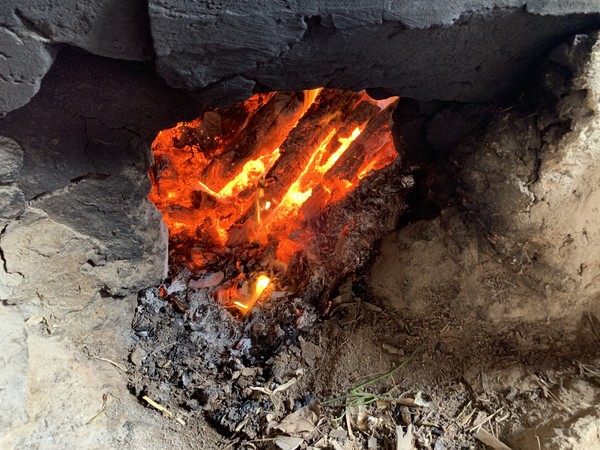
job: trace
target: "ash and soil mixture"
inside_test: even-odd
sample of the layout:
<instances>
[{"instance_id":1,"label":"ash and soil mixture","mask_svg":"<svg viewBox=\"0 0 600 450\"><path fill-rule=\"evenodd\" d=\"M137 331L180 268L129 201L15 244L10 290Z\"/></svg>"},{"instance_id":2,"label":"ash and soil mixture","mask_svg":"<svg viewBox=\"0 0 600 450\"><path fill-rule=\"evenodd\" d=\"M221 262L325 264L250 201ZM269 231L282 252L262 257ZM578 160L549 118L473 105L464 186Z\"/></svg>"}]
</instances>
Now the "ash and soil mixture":
<instances>
[{"instance_id":1,"label":"ash and soil mixture","mask_svg":"<svg viewBox=\"0 0 600 450\"><path fill-rule=\"evenodd\" d=\"M455 194L431 181L425 197L444 191L440 214L432 220L413 222L383 238L370 272L353 275L314 306L291 294L263 302L243 318L234 318L202 291L187 287L191 274L183 272L160 287L141 292L133 325L137 341L130 354L130 389L140 398L146 396L171 411L164 421L187 438L189 448L334 448L425 448L444 449L483 448L485 439L501 448L494 436L516 449L598 449L600 422L600 339L597 302L595 235L598 225L598 129L598 40L584 35L557 49L546 64L542 87L543 108L538 102L533 113L521 104L494 111L486 128L463 142L435 167L447 165L457 183ZM564 210L573 218L556 220L556 211ZM450 178L434 170L436 180ZM574 184L587 192L585 196L573 189ZM557 225L548 229L544 216Z\"/></svg>"},{"instance_id":2,"label":"ash and soil mixture","mask_svg":"<svg viewBox=\"0 0 600 450\"><path fill-rule=\"evenodd\" d=\"M594 330L600 326L593 317L570 329L557 321L535 325L519 322L497 325L449 307L448 298L453 292L434 292L414 300L414 307L428 309L422 317L396 310L372 296L367 281L358 277L342 286L325 321L299 300L261 305L240 322L211 300L195 293L191 300L203 318L192 321L152 290L144 292L133 326L140 339L129 358L136 367L130 384L137 396L146 395L166 407L187 425L172 424L183 433L199 438L190 440L190 448L294 448L283 436L297 437L299 448L396 448L397 425L405 432L412 423L415 448L455 449L462 448L484 448L470 435L473 427L491 417L483 426L518 448L536 448L536 436L552 446L542 448L592 448L598 437L594 430L600 421L597 389L600 378L600 358L596 357L599 339ZM405 363L401 369L359 392L374 393L375 404L359 401L350 391ZM217 429L223 436L222 442L205 441L206 427ZM339 420L344 411L342 403L354 401L355 406L346 409L351 421ZM511 283L498 275L497 284Z\"/></svg>"}]
</instances>

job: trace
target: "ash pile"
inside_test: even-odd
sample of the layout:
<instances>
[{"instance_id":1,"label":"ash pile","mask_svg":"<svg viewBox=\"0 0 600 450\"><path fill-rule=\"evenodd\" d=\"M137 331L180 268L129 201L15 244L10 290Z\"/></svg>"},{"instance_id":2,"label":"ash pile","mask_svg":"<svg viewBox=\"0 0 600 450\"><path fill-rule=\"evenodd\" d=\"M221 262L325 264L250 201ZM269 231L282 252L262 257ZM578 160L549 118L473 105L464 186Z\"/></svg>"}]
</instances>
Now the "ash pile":
<instances>
[{"instance_id":1,"label":"ash pile","mask_svg":"<svg viewBox=\"0 0 600 450\"><path fill-rule=\"evenodd\" d=\"M406 200L415 183L394 145L391 133L391 119L396 99L381 106L363 94L322 89L300 93L263 94L234 107L208 109L203 117L159 134L154 145L153 191L150 197L162 211L170 231L170 276L162 285L141 291L133 325L136 343L130 356L133 372L131 388L135 394L185 412L187 418L206 414L223 433L235 433L244 419L244 432L250 437L261 434L257 411L273 409L268 397L257 400L256 389L268 393L298 378L279 357L302 346L303 337L326 316L340 284L369 263L376 241L395 228L400 217L408 208ZM257 420L254 427L246 421Z\"/></svg>"}]
</instances>

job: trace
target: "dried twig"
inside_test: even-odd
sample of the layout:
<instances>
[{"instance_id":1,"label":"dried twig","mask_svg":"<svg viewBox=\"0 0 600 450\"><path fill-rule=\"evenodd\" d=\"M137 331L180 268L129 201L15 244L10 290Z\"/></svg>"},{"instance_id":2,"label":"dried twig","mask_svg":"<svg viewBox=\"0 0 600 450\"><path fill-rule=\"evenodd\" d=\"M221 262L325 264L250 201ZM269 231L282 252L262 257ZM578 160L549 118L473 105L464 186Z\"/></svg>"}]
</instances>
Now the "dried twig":
<instances>
[{"instance_id":1,"label":"dried twig","mask_svg":"<svg viewBox=\"0 0 600 450\"><path fill-rule=\"evenodd\" d=\"M491 434L482 428L480 428L472 435L479 441L495 450L510 450L512 449Z\"/></svg>"},{"instance_id":2,"label":"dried twig","mask_svg":"<svg viewBox=\"0 0 600 450\"><path fill-rule=\"evenodd\" d=\"M124 372L127 372L127 369L123 366L107 358L99 357L95 357L95 359L107 362L118 368Z\"/></svg>"},{"instance_id":3,"label":"dried twig","mask_svg":"<svg viewBox=\"0 0 600 450\"><path fill-rule=\"evenodd\" d=\"M355 439L355 437L352 430L350 413L348 409L346 409L345 412L346 423L348 431L348 435L351 440L354 441Z\"/></svg>"},{"instance_id":4,"label":"dried twig","mask_svg":"<svg viewBox=\"0 0 600 450\"><path fill-rule=\"evenodd\" d=\"M573 410L565 404L555 395L551 392L547 384L537 375L529 371L529 373L535 377L537 383L541 387L545 394L552 398L556 403L564 409L570 414L573 414Z\"/></svg>"},{"instance_id":5,"label":"dried twig","mask_svg":"<svg viewBox=\"0 0 600 450\"><path fill-rule=\"evenodd\" d=\"M184 421L180 418L175 416L173 413L163 406L146 396L141 397L149 404L153 407L169 417L174 419L179 423L182 425L186 425Z\"/></svg>"}]
</instances>

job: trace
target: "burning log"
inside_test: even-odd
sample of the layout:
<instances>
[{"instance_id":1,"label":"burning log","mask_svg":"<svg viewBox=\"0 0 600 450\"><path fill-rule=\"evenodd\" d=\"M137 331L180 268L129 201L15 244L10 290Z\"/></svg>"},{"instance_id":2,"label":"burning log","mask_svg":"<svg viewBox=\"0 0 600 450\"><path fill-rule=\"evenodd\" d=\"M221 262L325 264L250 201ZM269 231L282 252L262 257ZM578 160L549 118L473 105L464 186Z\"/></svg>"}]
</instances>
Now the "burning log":
<instances>
[{"instance_id":1,"label":"burning log","mask_svg":"<svg viewBox=\"0 0 600 450\"><path fill-rule=\"evenodd\" d=\"M267 182L257 193L257 200L239 220L228 241L228 245L236 245L253 240L265 241L268 233L273 231L271 225L276 221L279 228L309 196L313 185L318 183L325 169L319 166L329 160L336 146L330 144L339 129L349 130L352 126L356 127L368 120L368 115L377 113L373 106L356 106L363 104L364 94L349 92L341 93L324 89L313 104L291 132L281 146L281 155L266 176Z\"/></svg>"},{"instance_id":2,"label":"burning log","mask_svg":"<svg viewBox=\"0 0 600 450\"><path fill-rule=\"evenodd\" d=\"M242 313L249 311L267 286L282 287L282 282L295 291L306 289L301 295L312 300L361 266L371 253L373 243L395 225L398 217L406 207L404 199L412 179L399 176L398 167L390 167L365 177L373 169L382 169L397 157L390 133L391 114L396 104L388 105L384 110L362 93L323 89L299 93L279 93L254 97L242 106L207 110L202 118L161 133L153 146L156 164L152 173L154 186L151 198L163 212L171 233L170 259L197 276L204 275L192 284L199 289L210 289L219 302Z\"/></svg>"},{"instance_id":3,"label":"burning log","mask_svg":"<svg viewBox=\"0 0 600 450\"><path fill-rule=\"evenodd\" d=\"M345 139L352 135L357 126L362 131L368 123L381 112L380 108L374 103L370 99L364 98L351 112L348 117L339 128L333 138L329 143L322 156L322 165L334 155L339 146L338 144L341 139Z\"/></svg>"},{"instance_id":4,"label":"burning log","mask_svg":"<svg viewBox=\"0 0 600 450\"><path fill-rule=\"evenodd\" d=\"M239 173L249 160L258 156L271 153L280 146L288 134L308 108L316 96L316 91L299 91L297 92L280 92L276 94L250 118L247 124L220 154L215 157L201 173L201 179L208 181L213 190L219 191L230 181L230 177Z\"/></svg>"},{"instance_id":5,"label":"burning log","mask_svg":"<svg viewBox=\"0 0 600 450\"><path fill-rule=\"evenodd\" d=\"M371 107L362 109L368 113L361 111L359 117L364 121L361 125L364 130L350 143L348 147L328 168L324 176L323 184L313 189L310 197L300 208L301 216L306 220L310 220L328 204L342 199L352 186L356 186L360 180L369 173L371 169L377 169L385 166L392 162L397 156L389 128L389 124L394 106L388 106L383 112L371 103L366 103Z\"/></svg>"},{"instance_id":6,"label":"burning log","mask_svg":"<svg viewBox=\"0 0 600 450\"><path fill-rule=\"evenodd\" d=\"M325 174L326 178L335 178L340 180L344 179L353 184L357 182L360 172L360 168L385 146L389 143L391 137L390 126L391 116L396 106L397 101L388 106L378 115L371 120L361 134L350 146L337 163Z\"/></svg>"},{"instance_id":7,"label":"burning log","mask_svg":"<svg viewBox=\"0 0 600 450\"><path fill-rule=\"evenodd\" d=\"M265 196L274 203L280 202L290 186L307 167L315 150L326 140L334 129L334 134L329 137L329 142L341 126L364 94L347 91L340 93L335 91L323 90L307 113L290 133L281 146L281 156L266 177L268 181L265 191Z\"/></svg>"},{"instance_id":8,"label":"burning log","mask_svg":"<svg viewBox=\"0 0 600 450\"><path fill-rule=\"evenodd\" d=\"M303 297L311 302L324 296L345 277L364 266L371 257L374 243L396 227L399 218L408 208L405 199L414 185L414 181L410 175L400 175L400 160L382 169L362 181L356 188L340 201L328 204L304 225L303 251L297 254L290 263L285 279L293 288L303 292Z\"/></svg>"}]
</instances>

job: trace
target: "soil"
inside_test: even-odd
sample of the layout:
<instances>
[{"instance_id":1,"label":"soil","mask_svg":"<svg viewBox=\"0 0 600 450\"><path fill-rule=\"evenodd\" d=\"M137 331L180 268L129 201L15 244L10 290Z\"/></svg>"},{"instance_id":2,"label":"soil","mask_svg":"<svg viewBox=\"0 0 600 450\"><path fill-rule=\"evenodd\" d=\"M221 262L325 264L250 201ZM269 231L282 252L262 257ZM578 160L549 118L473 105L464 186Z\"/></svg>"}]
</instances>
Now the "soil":
<instances>
[{"instance_id":1,"label":"soil","mask_svg":"<svg viewBox=\"0 0 600 450\"><path fill-rule=\"evenodd\" d=\"M577 326L569 327L561 320L531 323L505 321L500 324L455 310L442 293L431 290L429 296L415 297L413 307L426 313L395 309L388 299L374 296L366 277L356 277L342 286L327 315L319 314L305 305L277 301L264 304L250 317L236 320L214 303L195 300L207 320L189 321L166 301L146 293L133 325L140 337L130 356L131 389L140 398L145 394L171 411L185 426L164 418L189 438L189 448L333 448L337 449L396 448L397 428L404 433L411 424L415 448L455 449L487 448L472 435L478 424L517 450L539 448L592 448L598 439L597 428L600 411L597 387L600 379L599 335L600 323L591 315L584 316ZM345 410L342 405L357 399L352 390L404 364L394 373L356 392L372 393ZM221 441L199 440L194 436L214 435L215 428L222 436ZM284 332L264 331L268 324L288 324ZM261 353L252 352L270 334L280 338L261 347ZM291 327L290 317L300 318L310 316L303 326ZM308 426L292 414L305 416L309 411L315 425ZM299 437L299 447L292 447L282 436Z\"/></svg>"}]
</instances>

